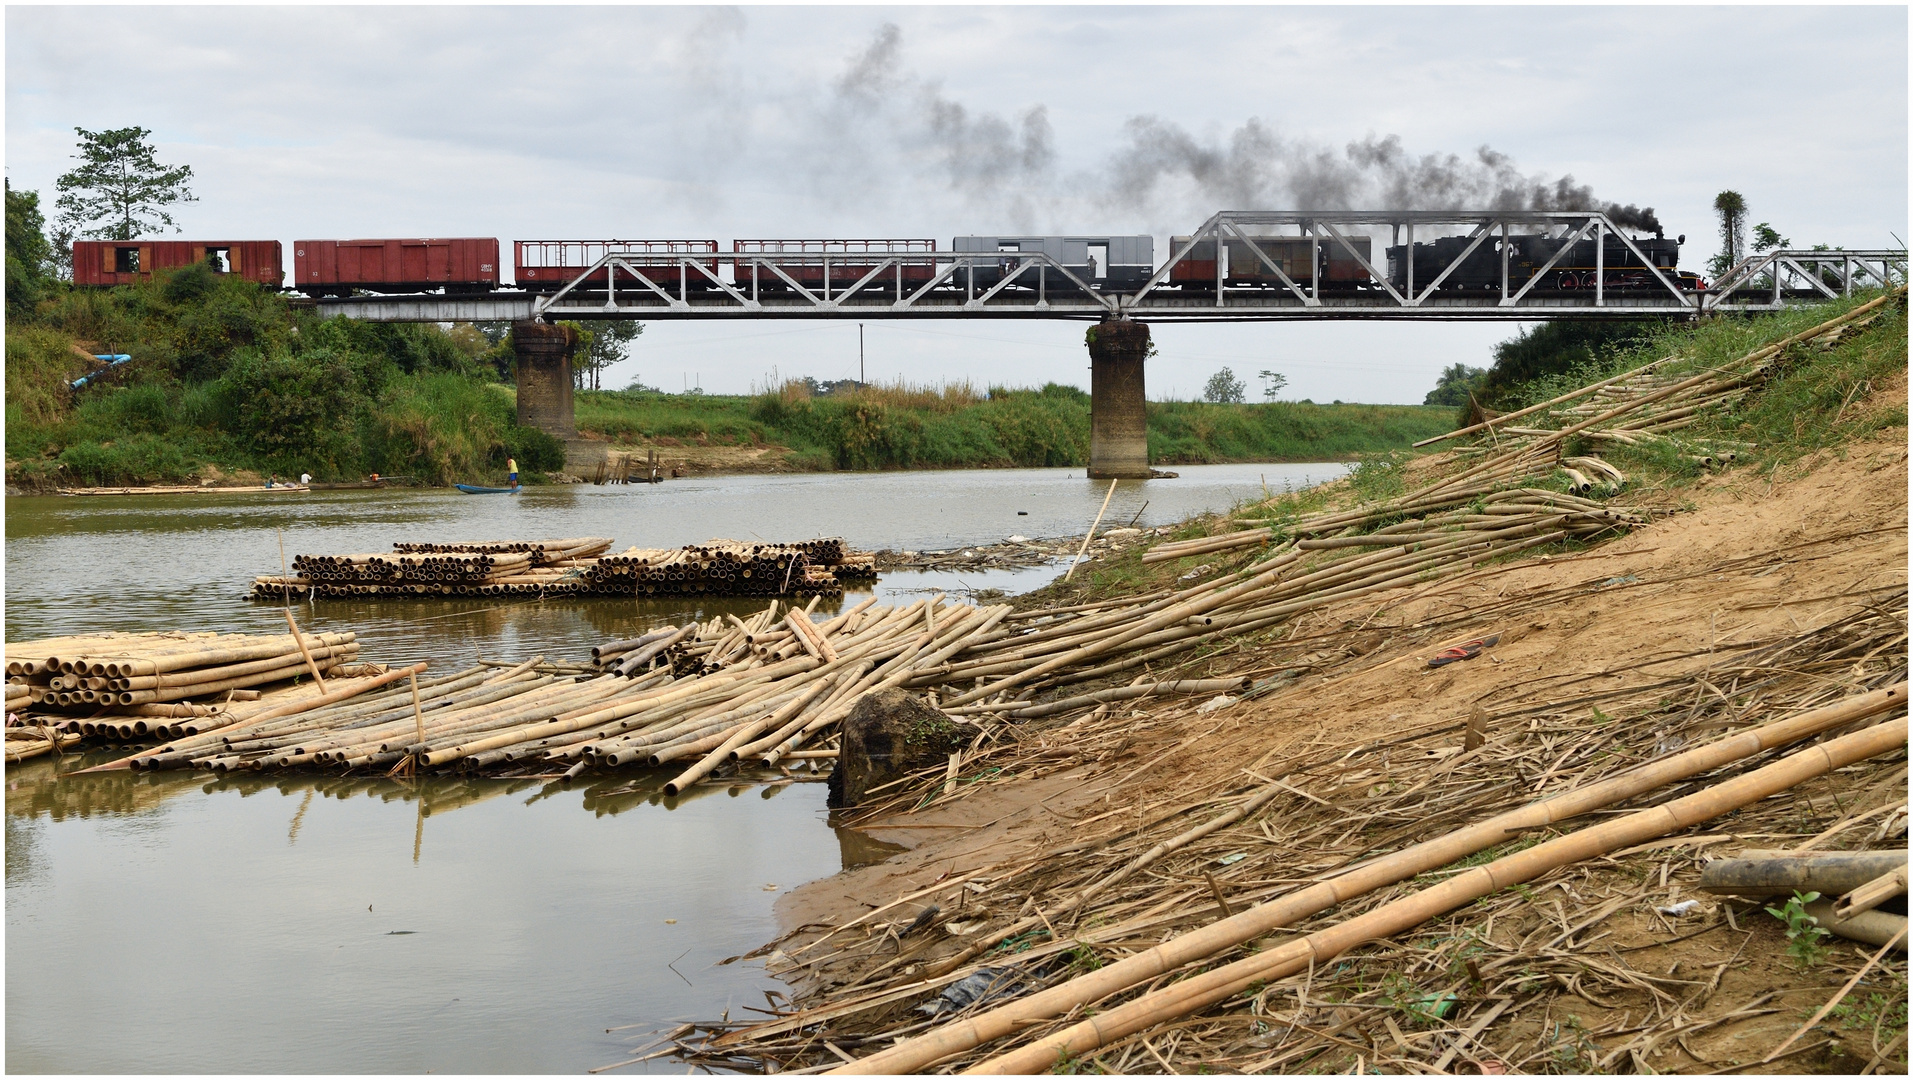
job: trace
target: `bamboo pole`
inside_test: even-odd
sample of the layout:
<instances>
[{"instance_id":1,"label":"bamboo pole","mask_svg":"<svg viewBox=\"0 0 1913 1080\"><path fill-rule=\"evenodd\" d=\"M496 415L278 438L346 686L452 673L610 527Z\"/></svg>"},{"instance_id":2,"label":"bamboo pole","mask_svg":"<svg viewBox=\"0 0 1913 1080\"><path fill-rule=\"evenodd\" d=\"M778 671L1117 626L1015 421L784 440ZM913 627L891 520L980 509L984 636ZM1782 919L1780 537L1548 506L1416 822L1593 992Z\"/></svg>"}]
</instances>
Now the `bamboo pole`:
<instances>
[{"instance_id":1,"label":"bamboo pole","mask_svg":"<svg viewBox=\"0 0 1913 1080\"><path fill-rule=\"evenodd\" d=\"M1538 404L1493 418L1444 434L1412 443L1411 448L1418 448L1492 428L1498 425L1548 409L1642 374L1650 373L1653 369L1679 357L1669 356Z\"/></svg>"},{"instance_id":2,"label":"bamboo pole","mask_svg":"<svg viewBox=\"0 0 1913 1080\"><path fill-rule=\"evenodd\" d=\"M1009 675L998 682L958 696L944 703L953 706L967 704L1018 686L1049 672L1090 657L1106 653L1148 633L1209 610L1275 582L1285 565L1275 566L1237 585L1219 590L1208 596L1190 600L1160 613L1129 630L1094 644L1088 645ZM1291 562L1300 558L1300 553L1290 552L1286 558Z\"/></svg>"},{"instance_id":3,"label":"bamboo pole","mask_svg":"<svg viewBox=\"0 0 1913 1080\"><path fill-rule=\"evenodd\" d=\"M1187 541L1158 544L1142 555L1141 560L1145 566L1190 555L1204 554L1236 547L1264 543L1273 536L1273 530L1267 526L1218 536L1199 538Z\"/></svg>"},{"instance_id":4,"label":"bamboo pole","mask_svg":"<svg viewBox=\"0 0 1913 1080\"><path fill-rule=\"evenodd\" d=\"M1900 683L1686 750L1386 855L1053 987L911 1039L859 1061L857 1071L877 1073L916 1073L934 1062L1013 1033L1029 1023L1068 1012L1276 930L1355 897L1441 867L1506 841L1512 834L1576 817L1741 759L1907 705L1907 683Z\"/></svg>"},{"instance_id":5,"label":"bamboo pole","mask_svg":"<svg viewBox=\"0 0 1913 1080\"><path fill-rule=\"evenodd\" d=\"M1792 788L1806 780L1876 755L1905 748L1909 730L1905 716L1797 752L1772 764L1667 803L1591 826L1468 870L1324 930L1273 947L1239 961L1194 976L1090 1018L1073 1027L976 1065L965 1074L1016 1074L1048 1070L1059 1060L1094 1050L1116 1039L1221 1002L1257 983L1284 978L1325 962L1358 945L1404 932L1425 921L1481 897L1563 867L1688 828Z\"/></svg>"},{"instance_id":6,"label":"bamboo pole","mask_svg":"<svg viewBox=\"0 0 1913 1080\"><path fill-rule=\"evenodd\" d=\"M1086 552L1104 515L1116 489L1118 483L1118 479L1112 478L1111 483L1099 512L1065 575L1064 581L1068 581L1073 574L1074 570Z\"/></svg>"}]
</instances>

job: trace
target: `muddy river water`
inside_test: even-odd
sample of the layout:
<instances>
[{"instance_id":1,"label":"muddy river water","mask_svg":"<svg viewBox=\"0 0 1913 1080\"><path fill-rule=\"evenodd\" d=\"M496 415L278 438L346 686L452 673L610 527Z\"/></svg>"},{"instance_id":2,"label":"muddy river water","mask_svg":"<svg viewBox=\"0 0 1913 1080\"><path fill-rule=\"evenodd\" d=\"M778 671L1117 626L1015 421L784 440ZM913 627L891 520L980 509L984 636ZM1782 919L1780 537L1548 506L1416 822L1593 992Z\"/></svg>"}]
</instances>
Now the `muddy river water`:
<instances>
[{"instance_id":1,"label":"muddy river water","mask_svg":"<svg viewBox=\"0 0 1913 1080\"><path fill-rule=\"evenodd\" d=\"M9 1072L575 1072L620 1061L669 1024L769 1008L764 992L782 988L753 961L720 964L774 937L773 903L789 888L883 854L880 845L828 823L821 782L697 787L677 800L657 793L665 777L634 772L559 785L542 782L127 774L63 777L74 760L16 765L6 772L6 1067ZM254 574L277 572L281 554L381 551L396 541L608 536L622 546L840 535L859 548L944 549L1007 538L1082 535L1108 487L1062 470L722 477L643 486L538 488L511 497L400 490L284 494L6 499L5 634L9 641L104 629L283 632L279 610L242 599ZM482 659L588 658L591 645L694 616L755 610L759 601L479 600L422 603L322 601L297 608L303 629L357 631L369 661L429 661L442 672ZM1105 522L1159 524L1340 475L1339 464L1182 467L1180 479L1119 484ZM1036 588L1058 572L1050 567L976 574L887 574L876 588L887 597L912 598L927 589ZM678 1071L664 1058L630 1068Z\"/></svg>"}]
</instances>

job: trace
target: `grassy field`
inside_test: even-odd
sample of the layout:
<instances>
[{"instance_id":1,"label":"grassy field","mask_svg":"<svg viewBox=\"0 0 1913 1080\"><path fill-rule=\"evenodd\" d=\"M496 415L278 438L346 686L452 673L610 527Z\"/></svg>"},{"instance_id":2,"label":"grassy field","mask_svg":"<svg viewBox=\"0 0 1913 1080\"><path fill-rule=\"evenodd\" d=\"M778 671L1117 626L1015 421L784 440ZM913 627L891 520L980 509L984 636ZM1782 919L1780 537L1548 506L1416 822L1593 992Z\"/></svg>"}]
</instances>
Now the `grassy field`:
<instances>
[{"instance_id":1,"label":"grassy field","mask_svg":"<svg viewBox=\"0 0 1913 1080\"><path fill-rule=\"evenodd\" d=\"M892 385L816 398L795 381L774 392L747 397L582 391L575 405L579 430L630 446L656 442L789 447L792 467L819 470L1079 466L1088 462L1090 397L1077 388L1053 384L1034 390L995 387L981 393L964 382L932 390ZM1397 449L1449 428L1453 410L1442 407L1304 404L1221 405L1195 402L1159 402L1148 405L1150 457L1155 464L1332 460Z\"/></svg>"}]
</instances>

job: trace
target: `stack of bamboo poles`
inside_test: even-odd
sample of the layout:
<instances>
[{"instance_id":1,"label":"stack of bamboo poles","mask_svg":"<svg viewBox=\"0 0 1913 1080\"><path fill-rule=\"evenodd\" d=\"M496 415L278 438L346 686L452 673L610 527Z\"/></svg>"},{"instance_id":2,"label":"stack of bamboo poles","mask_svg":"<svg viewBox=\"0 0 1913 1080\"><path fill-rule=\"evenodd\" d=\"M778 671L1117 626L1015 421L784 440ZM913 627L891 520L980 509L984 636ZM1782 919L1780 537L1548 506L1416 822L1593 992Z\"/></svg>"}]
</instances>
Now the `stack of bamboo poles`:
<instances>
[{"instance_id":1,"label":"stack of bamboo poles","mask_svg":"<svg viewBox=\"0 0 1913 1080\"><path fill-rule=\"evenodd\" d=\"M840 595L846 582L875 580L875 554L848 550L839 537L788 544L744 544L723 539L676 549L632 549L606 556L612 541L601 537L565 540L395 544L393 553L295 556L292 576L265 575L254 579L251 598L268 602L310 598L529 595L572 594L626 596L693 594L744 596Z\"/></svg>"},{"instance_id":2,"label":"stack of bamboo poles","mask_svg":"<svg viewBox=\"0 0 1913 1080\"><path fill-rule=\"evenodd\" d=\"M503 673L484 667L421 683L416 703L404 687L260 724L229 719L199 731L177 722L161 736L171 740L127 760L126 767L232 769L318 768L533 772L691 762L673 791L722 769L828 754L841 721L863 695L892 687L939 688L959 705L979 692L967 688L998 674L1025 687L1016 701L991 686L982 694L995 700L957 711L1035 714L1077 706L1080 696L1046 704L1028 697L1050 686L1094 678L1285 617L1327 598L1457 559L1464 563L1501 549L1491 537L1433 557L1356 558L1334 573L1275 580L1300 554L1278 556L1278 566L1231 588L1226 581L1103 607L1087 605L1011 617L1010 607L946 604L941 595L895 607L880 607L873 597L831 618L812 620L816 597L808 609L775 602L746 620L729 615L599 646L595 672L567 678L535 658ZM1091 694L1098 701L1243 689L1240 679L1158 681Z\"/></svg>"},{"instance_id":3,"label":"stack of bamboo poles","mask_svg":"<svg viewBox=\"0 0 1913 1080\"><path fill-rule=\"evenodd\" d=\"M1669 356L1550 400L1414 444L1418 447L1466 435L1478 435L1490 440L1488 447L1475 448L1505 466L1520 460L1530 470L1571 436L1609 445L1638 446L1661 444L1707 466L1727 463L1751 444L1724 439L1695 440L1674 434L1697 424L1708 411L1731 407L1759 387L1787 361L1789 350L1804 346L1824 348L1878 319L1881 307L1906 295L1904 286L1799 333L1761 347L1727 363L1686 375L1666 371L1682 358ZM1454 479L1480 480L1473 469ZM1492 474L1485 461L1478 469Z\"/></svg>"},{"instance_id":4,"label":"stack of bamboo poles","mask_svg":"<svg viewBox=\"0 0 1913 1080\"><path fill-rule=\"evenodd\" d=\"M393 548L394 552L405 554L524 554L531 557L533 565L547 565L569 559L597 555L608 549L612 542L611 538L583 537L577 538L526 541L522 540L474 541L441 543L425 542L395 542Z\"/></svg>"},{"instance_id":5,"label":"stack of bamboo poles","mask_svg":"<svg viewBox=\"0 0 1913 1080\"><path fill-rule=\"evenodd\" d=\"M9 712L23 699L27 706L44 710L117 710L119 714L173 718L178 707L161 704L226 694L245 688L292 679L315 669L321 673L355 660L360 650L352 632L272 636L205 633L115 633L7 643L5 647Z\"/></svg>"},{"instance_id":6,"label":"stack of bamboo poles","mask_svg":"<svg viewBox=\"0 0 1913 1080\"><path fill-rule=\"evenodd\" d=\"M871 1073L1040 1072L1077 1058L1087 1071L1347 1071L1357 1052L1387 1051L1401 1071L1446 1071L1454 1041L1390 1042L1387 999L1439 1001L1469 958L1461 995L1470 1037L1527 1009L1547 1016L1597 985L1605 995L1640 989L1629 971L1571 946L1573 937L1620 909L1665 902L1668 851L1651 840L1739 808L1735 831L1779 831L1798 820L1799 803L1770 796L1813 781L1845 792L1838 827L1872 826L1880 808L1903 806L1905 721L1906 695L1905 592L1863 611L1726 658L1700 657L1689 674L1540 703L1502 706L1482 723L1493 737L1469 750L1442 748L1462 725L1442 721L1359 745L1327 744L1299 758L1244 742L1210 783L1084 819L1061 845L1034 853L1022 848L852 919L802 947L784 941L773 972L803 971L819 992L769 1020L697 1025L677 1053L707 1067ZM1100 743L1151 743L1141 757L1186 744L1185 724L1116 718L1070 725L1058 771L1079 768ZM1521 917L1536 901L1508 885L1537 879L1573 881L1558 933L1537 950ZM1033 777L1058 747L1023 734L968 763ZM919 1006L955 983L984 980L1012 996L925 1021ZM1568 835L1458 873L1429 873L1548 826ZM933 903L961 949L935 961L936 931L898 943L905 922ZM1453 921L1413 942L1343 953L1453 911ZM1475 1051L1526 1072L1554 1046ZM1630 857L1609 894L1583 860ZM1677 1031L1694 1016L1646 1009L1646 1030ZM1653 804L1669 788L1682 797L1647 811L1586 823L1615 806ZM1791 745L1876 724L1775 761ZM1301 935L1271 944L1271 933L1300 924Z\"/></svg>"},{"instance_id":7,"label":"stack of bamboo poles","mask_svg":"<svg viewBox=\"0 0 1913 1080\"><path fill-rule=\"evenodd\" d=\"M586 538L560 540L453 543L395 543L393 553L294 556L292 577L262 576L254 581L252 598L267 601L311 597L458 595L494 595L575 591L584 591L584 572L613 542L608 538Z\"/></svg>"},{"instance_id":8,"label":"stack of bamboo poles","mask_svg":"<svg viewBox=\"0 0 1913 1080\"><path fill-rule=\"evenodd\" d=\"M1248 529L1222 535L1161 543L1154 546L1141 557L1142 564L1147 565L1187 556L1232 550L1241 547L1260 545L1272 538L1274 530L1268 527Z\"/></svg>"},{"instance_id":9,"label":"stack of bamboo poles","mask_svg":"<svg viewBox=\"0 0 1913 1080\"><path fill-rule=\"evenodd\" d=\"M587 575L593 591L615 595L695 594L758 596L840 594L843 579L866 580L875 578L875 555L848 551L839 537L789 544L747 544L723 539L674 549L633 548L599 559Z\"/></svg>"}]
</instances>

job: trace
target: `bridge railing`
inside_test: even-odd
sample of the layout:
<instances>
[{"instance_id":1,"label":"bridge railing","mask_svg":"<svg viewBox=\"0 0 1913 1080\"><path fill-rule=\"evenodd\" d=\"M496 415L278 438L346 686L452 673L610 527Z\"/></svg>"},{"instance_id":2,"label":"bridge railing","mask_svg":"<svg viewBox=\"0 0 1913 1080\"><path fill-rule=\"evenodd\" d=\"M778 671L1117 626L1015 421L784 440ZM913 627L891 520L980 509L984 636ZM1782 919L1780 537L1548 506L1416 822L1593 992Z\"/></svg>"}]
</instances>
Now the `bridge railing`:
<instances>
[{"instance_id":1,"label":"bridge railing","mask_svg":"<svg viewBox=\"0 0 1913 1080\"><path fill-rule=\"evenodd\" d=\"M1102 294L1086 276L1040 252L806 252L765 251L677 257L664 260L654 254L638 259L616 251L603 255L552 294L533 302L535 316L589 315L613 317L696 311L715 314L727 306L741 313L815 313L868 311L982 313L1004 310L1115 315L1119 310L1116 297ZM838 284L846 269L857 274L848 284ZM821 273L791 273L801 267L816 267ZM731 267L730 280L721 273L718 262Z\"/></svg>"},{"instance_id":2,"label":"bridge railing","mask_svg":"<svg viewBox=\"0 0 1913 1080\"><path fill-rule=\"evenodd\" d=\"M1848 296L1857 288L1893 288L1906 283L1908 275L1908 252L1904 249L1815 250L1781 249L1745 258L1729 269L1713 285L1705 297L1705 310L1755 311L1780 309L1788 299L1833 299Z\"/></svg>"}]
</instances>

